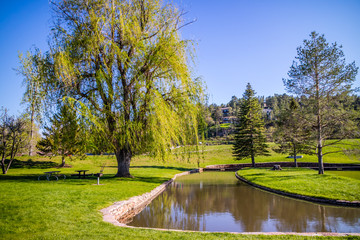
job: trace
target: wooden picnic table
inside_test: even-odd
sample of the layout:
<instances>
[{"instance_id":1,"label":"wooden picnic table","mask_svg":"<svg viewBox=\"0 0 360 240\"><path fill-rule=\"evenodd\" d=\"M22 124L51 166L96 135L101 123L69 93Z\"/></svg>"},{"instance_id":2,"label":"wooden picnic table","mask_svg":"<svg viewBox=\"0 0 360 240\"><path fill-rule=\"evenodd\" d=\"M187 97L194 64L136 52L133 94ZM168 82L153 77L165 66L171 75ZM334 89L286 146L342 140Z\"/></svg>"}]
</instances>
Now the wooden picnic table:
<instances>
[{"instance_id":1,"label":"wooden picnic table","mask_svg":"<svg viewBox=\"0 0 360 240\"><path fill-rule=\"evenodd\" d=\"M66 176L63 174L60 175L60 173L59 175L60 171L48 171L50 172L45 172L44 171L45 175L42 175L38 177L38 180L40 180L40 178L44 176L48 181L50 181L52 176L57 180L58 180L58 177L62 175L63 175L65 180Z\"/></svg>"},{"instance_id":2,"label":"wooden picnic table","mask_svg":"<svg viewBox=\"0 0 360 240\"><path fill-rule=\"evenodd\" d=\"M78 176L79 180L81 177L84 178L89 175L86 175L86 172L90 170L77 170L74 172L78 172L78 174L74 174L73 176Z\"/></svg>"}]
</instances>

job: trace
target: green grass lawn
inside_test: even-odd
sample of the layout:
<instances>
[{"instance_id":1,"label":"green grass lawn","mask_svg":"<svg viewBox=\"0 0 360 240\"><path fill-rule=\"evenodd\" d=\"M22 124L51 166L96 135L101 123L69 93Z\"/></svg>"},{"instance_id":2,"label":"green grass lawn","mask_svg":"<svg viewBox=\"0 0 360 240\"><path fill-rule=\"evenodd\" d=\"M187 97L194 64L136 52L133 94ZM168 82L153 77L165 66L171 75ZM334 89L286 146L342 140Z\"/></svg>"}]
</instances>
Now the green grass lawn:
<instances>
[{"instance_id":1,"label":"green grass lawn","mask_svg":"<svg viewBox=\"0 0 360 240\"><path fill-rule=\"evenodd\" d=\"M130 179L122 179L114 178L116 171L116 161L114 156L91 156L84 160L66 161L73 167L60 169L54 168L61 163L58 157L52 158L32 157L30 162L28 157L21 157L9 171L7 175L0 175L0 239L322 239L326 237L283 236L266 236L236 235L228 233L202 233L159 231L155 230L124 228L114 226L103 221L99 210L109 206L115 202L148 192L176 174L197 167L196 157L190 161L186 159L170 162L157 161L145 155L134 157L130 172L136 178ZM88 179L78 179L72 178L56 181L37 181L37 177L47 171L59 170L66 175L75 174L74 170L88 169L90 173L98 173L103 162L106 162L104 174L100 181L102 185L96 186L96 178ZM239 163L231 156L231 145L208 146L201 157L200 166L215 164ZM286 161L285 155L274 154L274 156L257 159L261 161ZM343 155L337 162L357 162Z\"/></svg>"},{"instance_id":2,"label":"green grass lawn","mask_svg":"<svg viewBox=\"0 0 360 240\"><path fill-rule=\"evenodd\" d=\"M352 178L359 180L360 180L360 171L326 171L327 174L332 174L336 175L341 176Z\"/></svg>"},{"instance_id":3,"label":"green grass lawn","mask_svg":"<svg viewBox=\"0 0 360 240\"><path fill-rule=\"evenodd\" d=\"M360 201L360 180L357 179L339 176L335 174L325 172L325 175L320 175L314 170L302 168L285 168L281 171L273 171L268 168L248 169L239 170L237 174L254 183L274 189L292 193L322 198L355 201Z\"/></svg>"},{"instance_id":4,"label":"green grass lawn","mask_svg":"<svg viewBox=\"0 0 360 240\"><path fill-rule=\"evenodd\" d=\"M251 159L247 159L240 161L236 160L232 155L232 145L221 145L217 146L206 146L204 154L205 160L201 165L203 167L207 165L218 164L247 163L251 163ZM324 148L324 153L337 151L341 151L337 153L327 154L323 157L325 163L339 163L356 164L360 164L360 155L345 155L341 150L348 148L354 148L345 144L354 144L360 147L359 140L345 140L342 145ZM288 154L282 154L276 153L271 149L276 145L273 143L268 143L270 152L270 156L258 156L254 159L256 163L267 162L282 162L293 161L293 159L287 158ZM317 156L313 155L300 154L298 155L303 155L303 158L299 159L298 158L298 162L317 162Z\"/></svg>"}]
</instances>

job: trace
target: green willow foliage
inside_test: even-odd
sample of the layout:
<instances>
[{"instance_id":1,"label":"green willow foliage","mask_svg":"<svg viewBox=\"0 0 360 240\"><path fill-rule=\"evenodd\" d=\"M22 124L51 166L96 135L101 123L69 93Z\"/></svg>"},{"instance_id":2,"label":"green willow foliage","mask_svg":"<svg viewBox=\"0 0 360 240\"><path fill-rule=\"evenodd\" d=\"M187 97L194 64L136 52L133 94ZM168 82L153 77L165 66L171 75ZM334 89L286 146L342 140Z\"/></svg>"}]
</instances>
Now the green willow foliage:
<instances>
[{"instance_id":1,"label":"green willow foliage","mask_svg":"<svg viewBox=\"0 0 360 240\"><path fill-rule=\"evenodd\" d=\"M187 24L182 21L183 14L170 4L163 4L159 1L141 0L126 1L122 0L95 0L83 1L67 0L52 2L55 17L55 24L52 30L51 49L55 77L52 83L55 95L62 95L64 100L77 109L90 121L95 124L116 154L119 166L117 176L130 176L129 167L132 154L139 152L149 152L157 156L168 157L170 148L179 145L198 144L198 119L203 92L202 82L191 78L189 66L193 50L191 41L181 40L178 30Z\"/></svg>"}]
</instances>

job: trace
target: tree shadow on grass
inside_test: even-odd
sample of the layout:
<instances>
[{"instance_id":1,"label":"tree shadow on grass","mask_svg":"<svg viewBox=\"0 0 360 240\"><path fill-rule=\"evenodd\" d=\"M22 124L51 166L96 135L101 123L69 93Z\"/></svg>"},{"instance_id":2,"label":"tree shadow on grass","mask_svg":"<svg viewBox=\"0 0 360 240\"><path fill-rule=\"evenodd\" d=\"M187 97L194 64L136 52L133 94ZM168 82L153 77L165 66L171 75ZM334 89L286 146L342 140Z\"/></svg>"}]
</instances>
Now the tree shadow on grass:
<instances>
[{"instance_id":1,"label":"tree shadow on grass","mask_svg":"<svg viewBox=\"0 0 360 240\"><path fill-rule=\"evenodd\" d=\"M189 171L194 169L195 168L190 168L178 167L174 167L158 166L130 166L130 168L145 168L162 169L174 170L185 171ZM107 166L107 168L116 168L119 166Z\"/></svg>"},{"instance_id":2,"label":"tree shadow on grass","mask_svg":"<svg viewBox=\"0 0 360 240\"><path fill-rule=\"evenodd\" d=\"M152 183L159 184L159 185L169 180L169 178L159 177L135 177L128 180L130 181L134 181L141 182Z\"/></svg>"},{"instance_id":3,"label":"tree shadow on grass","mask_svg":"<svg viewBox=\"0 0 360 240\"><path fill-rule=\"evenodd\" d=\"M21 182L31 182L38 181L38 177L42 174L35 174L17 175L12 175L8 173L8 174L3 175L5 174L0 175L0 181L5 180Z\"/></svg>"},{"instance_id":4,"label":"tree shadow on grass","mask_svg":"<svg viewBox=\"0 0 360 240\"><path fill-rule=\"evenodd\" d=\"M119 178L112 174L105 174L100 178L100 182L104 180L109 180L129 182L142 182L159 184L159 185L169 180L171 178L162 177L158 177L134 176L134 178ZM35 174L29 174L13 175L10 173L7 174L0 174L0 180L7 180L21 182L57 182L55 179L51 179L51 181L47 181L46 177L41 177L39 181L37 177L45 175L41 173ZM96 183L97 177L95 176L91 176L84 179L75 177L69 175L71 174L66 174L66 179L59 177L58 181L62 181L66 184L85 185L93 182ZM28 167L32 165L24 165L25 162L20 161L16 160L18 164L16 168L52 168L58 164L51 162L47 162L46 161L44 165L40 164L45 162L35 162L35 164L30 167ZM175 167L153 166L134 166L133 168L146 168L163 169L167 169L183 171L188 171L192 169L187 168ZM113 167L117 168L117 166L107 166L107 168Z\"/></svg>"},{"instance_id":5,"label":"tree shadow on grass","mask_svg":"<svg viewBox=\"0 0 360 240\"><path fill-rule=\"evenodd\" d=\"M44 169L58 167L58 163L51 161L34 161L31 159L26 160L28 161L22 161L15 159L14 160L11 165L10 169L13 168L20 169L18 168L37 169ZM8 164L10 160L6 158L5 162L6 166Z\"/></svg>"},{"instance_id":6,"label":"tree shadow on grass","mask_svg":"<svg viewBox=\"0 0 360 240\"><path fill-rule=\"evenodd\" d=\"M108 174L110 175L105 175L100 178L100 182L103 180L112 180L116 181L133 182L141 182L152 183L161 184L169 180L169 178L161 177L152 177L136 176L136 175L132 178L122 178L116 177L112 174ZM96 179L95 177L94 179Z\"/></svg>"}]
</instances>

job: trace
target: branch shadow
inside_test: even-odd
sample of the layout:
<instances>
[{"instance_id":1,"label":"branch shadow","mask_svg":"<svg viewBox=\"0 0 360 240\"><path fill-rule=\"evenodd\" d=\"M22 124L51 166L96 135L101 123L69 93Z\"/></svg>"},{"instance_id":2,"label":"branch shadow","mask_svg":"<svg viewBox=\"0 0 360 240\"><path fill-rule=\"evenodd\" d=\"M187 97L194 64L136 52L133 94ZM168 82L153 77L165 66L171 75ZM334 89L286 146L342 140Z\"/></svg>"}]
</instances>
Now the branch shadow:
<instances>
[{"instance_id":1,"label":"branch shadow","mask_svg":"<svg viewBox=\"0 0 360 240\"><path fill-rule=\"evenodd\" d=\"M0 176L0 181L3 180L13 181L22 182L31 182L38 181L38 177L42 174L35 174L19 175L15 175L3 174L1 175ZM41 181L43 181L42 179ZM45 181L47 181L46 179Z\"/></svg>"},{"instance_id":2,"label":"branch shadow","mask_svg":"<svg viewBox=\"0 0 360 240\"><path fill-rule=\"evenodd\" d=\"M132 182L144 182L148 183L161 184L169 180L170 179L165 177L137 176L135 174L134 178L119 178L112 174L104 174L100 179L100 181L105 180L112 180ZM38 177L45 174L37 173L39 174L29 174L13 175L9 174L0 174L0 181L5 180L21 182L57 182L55 179L48 181L43 177L38 181ZM43 169L57 167L58 165L52 161L47 162L21 161L16 160L16 165L14 160L12 168L34 168ZM71 174L66 174L66 179L59 177L59 181L64 181L64 183L80 185L86 185L88 182L93 180L96 181L97 177L95 176L90 176L84 179L71 176ZM177 167L151 166L150 166L134 166L130 168L163 169L185 171L193 170L189 168ZM117 166L108 166L105 168L117 168Z\"/></svg>"},{"instance_id":3,"label":"branch shadow","mask_svg":"<svg viewBox=\"0 0 360 240\"><path fill-rule=\"evenodd\" d=\"M34 161L31 159L26 160L28 161L22 161L15 159L14 159L11 165L10 169L13 168L19 169L20 168L35 169L33 168L42 169L53 168L58 167L58 163L51 161ZM6 158L5 162L6 166L10 161L11 160L7 159Z\"/></svg>"},{"instance_id":4,"label":"branch shadow","mask_svg":"<svg viewBox=\"0 0 360 240\"><path fill-rule=\"evenodd\" d=\"M166 170L164 169L171 170L188 171L195 169L193 168L176 167L157 166L130 166L130 168L148 168L159 169ZM108 168L116 168L119 166L105 166Z\"/></svg>"}]
</instances>

